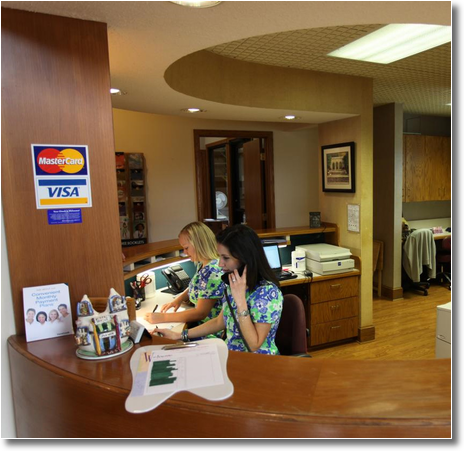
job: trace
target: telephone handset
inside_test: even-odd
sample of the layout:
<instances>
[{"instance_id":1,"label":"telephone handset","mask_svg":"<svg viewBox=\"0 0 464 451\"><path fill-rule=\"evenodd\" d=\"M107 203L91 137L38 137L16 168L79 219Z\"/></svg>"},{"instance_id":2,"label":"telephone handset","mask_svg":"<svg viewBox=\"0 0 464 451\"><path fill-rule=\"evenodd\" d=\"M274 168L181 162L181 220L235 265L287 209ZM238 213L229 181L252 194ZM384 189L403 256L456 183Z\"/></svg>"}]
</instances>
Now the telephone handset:
<instances>
[{"instance_id":1,"label":"telephone handset","mask_svg":"<svg viewBox=\"0 0 464 451\"><path fill-rule=\"evenodd\" d=\"M221 278L225 284L230 285L229 278L229 274L231 273L224 273L221 277ZM242 276L245 266L243 266L237 269L239 276Z\"/></svg>"},{"instance_id":2,"label":"telephone handset","mask_svg":"<svg viewBox=\"0 0 464 451\"><path fill-rule=\"evenodd\" d=\"M176 293L181 293L189 286L190 278L185 271L180 265L174 265L172 266L161 270L161 272L168 282L169 288Z\"/></svg>"}]
</instances>

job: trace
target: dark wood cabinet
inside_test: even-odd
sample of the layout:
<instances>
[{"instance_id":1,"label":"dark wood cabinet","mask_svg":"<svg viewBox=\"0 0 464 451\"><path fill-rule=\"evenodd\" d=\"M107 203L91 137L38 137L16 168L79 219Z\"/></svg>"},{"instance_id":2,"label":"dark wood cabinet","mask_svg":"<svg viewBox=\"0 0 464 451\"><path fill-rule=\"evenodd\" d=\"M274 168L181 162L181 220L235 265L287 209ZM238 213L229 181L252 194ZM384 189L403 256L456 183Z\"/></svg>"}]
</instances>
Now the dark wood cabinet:
<instances>
[{"instance_id":1,"label":"dark wood cabinet","mask_svg":"<svg viewBox=\"0 0 464 451\"><path fill-rule=\"evenodd\" d=\"M316 278L310 283L306 283L286 285L284 281L281 287L283 294L294 294L302 298L306 314L307 326L309 330L308 347L319 346L358 336L359 318L359 273L345 273L338 276L332 276L328 279L324 278Z\"/></svg>"}]
</instances>

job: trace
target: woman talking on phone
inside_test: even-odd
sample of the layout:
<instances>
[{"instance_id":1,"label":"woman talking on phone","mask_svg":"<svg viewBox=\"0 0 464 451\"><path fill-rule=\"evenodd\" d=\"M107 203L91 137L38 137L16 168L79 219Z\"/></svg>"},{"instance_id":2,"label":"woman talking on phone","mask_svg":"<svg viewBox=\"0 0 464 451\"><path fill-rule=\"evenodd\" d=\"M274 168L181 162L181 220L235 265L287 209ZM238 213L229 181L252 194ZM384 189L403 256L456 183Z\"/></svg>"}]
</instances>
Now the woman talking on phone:
<instances>
[{"instance_id":1,"label":"woman talking on phone","mask_svg":"<svg viewBox=\"0 0 464 451\"><path fill-rule=\"evenodd\" d=\"M229 350L247 351L265 354L280 354L275 344L275 336L279 323L282 310L283 296L279 288L279 283L269 265L260 240L256 233L248 226L240 224L226 228L216 236L219 255L219 265L223 270L224 274L223 279L226 285L225 295L221 314L216 318L195 328L185 330L181 333L177 333L170 330L162 329L156 330L169 339L182 339L184 342L226 329L226 342Z\"/></svg>"},{"instance_id":2,"label":"woman talking on phone","mask_svg":"<svg viewBox=\"0 0 464 451\"><path fill-rule=\"evenodd\" d=\"M222 271L218 264L218 256L215 237L211 229L201 222L192 222L184 227L179 234L179 242L187 256L194 262L198 264L198 269L186 289L171 302L163 305L159 312L145 314L144 319L153 324L165 322L184 322L188 323L195 322L203 323L217 317L221 311L224 288L221 278ZM181 312L177 312L182 303L188 303L189 301L195 305L195 309L189 309ZM173 307L174 312L166 312Z\"/></svg>"}]
</instances>

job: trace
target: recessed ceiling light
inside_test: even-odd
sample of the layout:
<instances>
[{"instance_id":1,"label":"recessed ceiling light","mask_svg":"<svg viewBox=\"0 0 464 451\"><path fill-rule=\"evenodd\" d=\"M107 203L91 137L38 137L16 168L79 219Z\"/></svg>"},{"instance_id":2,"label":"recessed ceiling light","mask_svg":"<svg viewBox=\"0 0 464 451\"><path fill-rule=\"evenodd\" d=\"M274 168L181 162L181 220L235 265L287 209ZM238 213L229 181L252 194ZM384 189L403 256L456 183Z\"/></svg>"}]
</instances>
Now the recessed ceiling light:
<instances>
[{"instance_id":1,"label":"recessed ceiling light","mask_svg":"<svg viewBox=\"0 0 464 451\"><path fill-rule=\"evenodd\" d=\"M452 104L451 103L447 103L446 106L451 106Z\"/></svg>"},{"instance_id":2,"label":"recessed ceiling light","mask_svg":"<svg viewBox=\"0 0 464 451\"><path fill-rule=\"evenodd\" d=\"M329 56L371 62L383 64L387 64L447 43L451 41L451 27L447 26L412 24L390 24L371 33L328 54Z\"/></svg>"},{"instance_id":3,"label":"recessed ceiling light","mask_svg":"<svg viewBox=\"0 0 464 451\"><path fill-rule=\"evenodd\" d=\"M196 8L206 8L216 6L222 2L220 1L172 1L170 2L178 5Z\"/></svg>"},{"instance_id":4,"label":"recessed ceiling light","mask_svg":"<svg viewBox=\"0 0 464 451\"><path fill-rule=\"evenodd\" d=\"M199 108L185 108L180 110L183 112L194 113L202 113L207 111Z\"/></svg>"},{"instance_id":5,"label":"recessed ceiling light","mask_svg":"<svg viewBox=\"0 0 464 451\"><path fill-rule=\"evenodd\" d=\"M292 120L301 119L301 117L293 115L286 115L281 119Z\"/></svg>"},{"instance_id":6,"label":"recessed ceiling light","mask_svg":"<svg viewBox=\"0 0 464 451\"><path fill-rule=\"evenodd\" d=\"M123 95L127 94L126 92L119 90L121 89L115 88L110 88L110 91L111 95Z\"/></svg>"}]
</instances>

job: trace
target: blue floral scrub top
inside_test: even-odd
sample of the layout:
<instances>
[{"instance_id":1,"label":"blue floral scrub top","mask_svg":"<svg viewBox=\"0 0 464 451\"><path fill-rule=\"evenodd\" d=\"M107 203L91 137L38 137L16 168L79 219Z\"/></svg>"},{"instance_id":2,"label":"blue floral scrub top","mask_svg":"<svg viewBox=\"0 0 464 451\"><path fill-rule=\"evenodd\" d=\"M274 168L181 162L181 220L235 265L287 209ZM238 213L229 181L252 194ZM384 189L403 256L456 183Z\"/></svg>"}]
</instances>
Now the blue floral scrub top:
<instances>
[{"instance_id":1,"label":"blue floral scrub top","mask_svg":"<svg viewBox=\"0 0 464 451\"><path fill-rule=\"evenodd\" d=\"M217 301L206 318L199 321L199 325L218 316L222 308L222 299L224 295L224 284L221 278L223 273L218 264L218 260L213 260L197 271L189 283L189 288L188 292L190 301L196 306L198 302L198 299L217 299Z\"/></svg>"},{"instance_id":2,"label":"blue floral scrub top","mask_svg":"<svg viewBox=\"0 0 464 451\"><path fill-rule=\"evenodd\" d=\"M271 282L263 280L251 294L247 290L246 295L247 303L251 318L254 323L271 323L271 330L260 348L254 352L264 354L280 354L275 343L275 338L281 315L283 303L283 295L279 288ZM245 346L236 327L227 302L224 296L223 305L223 310L224 320L227 331L226 343L229 350L242 351L246 351ZM229 286L227 292L237 320L240 321L237 317L236 305Z\"/></svg>"}]
</instances>

